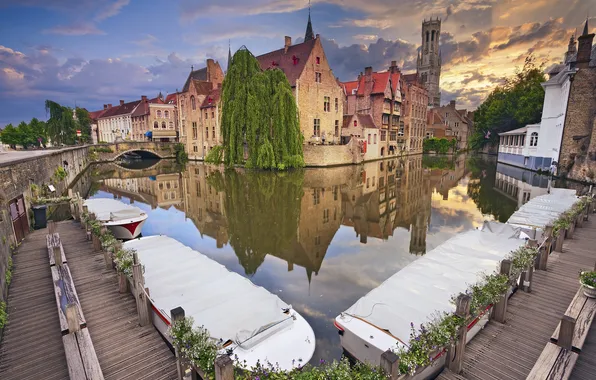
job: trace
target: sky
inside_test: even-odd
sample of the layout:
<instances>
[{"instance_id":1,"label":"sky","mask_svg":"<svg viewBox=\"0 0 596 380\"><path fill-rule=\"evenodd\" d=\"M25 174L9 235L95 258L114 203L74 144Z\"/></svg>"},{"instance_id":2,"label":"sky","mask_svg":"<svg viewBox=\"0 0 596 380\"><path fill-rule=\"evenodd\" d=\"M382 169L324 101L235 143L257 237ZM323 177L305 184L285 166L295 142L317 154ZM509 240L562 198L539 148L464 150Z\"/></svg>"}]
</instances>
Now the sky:
<instances>
[{"instance_id":1,"label":"sky","mask_svg":"<svg viewBox=\"0 0 596 380\"><path fill-rule=\"evenodd\" d=\"M282 48L286 34L295 42L303 40L309 9L307 0L0 0L0 126L33 118L47 119L43 101L50 99L65 105L84 107L91 111L101 109L104 104L139 99L141 95L154 96L174 92L183 86L191 67L204 67L206 58L217 59L225 70L229 43L233 52L244 45L255 55ZM314 33L320 34L326 54L335 75L343 81L353 80L369 65L376 71L385 70L394 59L404 72L415 72L416 52L421 42L421 24L424 19L440 17L442 21L441 46L443 64L441 78L442 104L455 98L461 108L475 109L490 91L523 64L525 57L531 54L546 67L561 60L571 35L577 30L581 31L589 15L591 32L596 31L596 0L312 0L311 11Z\"/></svg>"}]
</instances>

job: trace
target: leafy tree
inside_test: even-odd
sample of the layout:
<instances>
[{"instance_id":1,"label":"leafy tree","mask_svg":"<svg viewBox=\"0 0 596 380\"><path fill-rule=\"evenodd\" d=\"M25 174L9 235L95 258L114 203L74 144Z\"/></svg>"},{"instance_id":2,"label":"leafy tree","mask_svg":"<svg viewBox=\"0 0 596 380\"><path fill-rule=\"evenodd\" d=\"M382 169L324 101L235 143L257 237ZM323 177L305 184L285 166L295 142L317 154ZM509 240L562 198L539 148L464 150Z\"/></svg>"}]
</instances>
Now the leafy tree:
<instances>
[{"instance_id":1,"label":"leafy tree","mask_svg":"<svg viewBox=\"0 0 596 380\"><path fill-rule=\"evenodd\" d=\"M92 141L91 135L92 131L91 127L92 121L89 116L89 112L85 109L77 107L75 111L77 121L78 125L78 129L81 130L81 137L80 139L82 142L89 143Z\"/></svg>"},{"instance_id":2,"label":"leafy tree","mask_svg":"<svg viewBox=\"0 0 596 380\"><path fill-rule=\"evenodd\" d=\"M541 85L546 79L544 73L544 65L536 66L534 56L528 56L525 61L523 68L518 70L511 78L506 79L504 84L495 88L478 108L474 115L475 121L475 129L470 141L470 146L475 149L480 149L486 144L496 145L498 141L498 134L504 132L523 127L528 124L540 122L544 98L544 91Z\"/></svg>"},{"instance_id":3,"label":"leafy tree","mask_svg":"<svg viewBox=\"0 0 596 380\"><path fill-rule=\"evenodd\" d=\"M282 71L278 69L262 71L257 59L245 47L236 52L224 81L222 91L222 119L221 123L224 140L224 161L227 167L244 163L245 143L248 155L246 162L247 167L283 170L287 168L304 166L302 147L302 137L299 126L297 106L289 83Z\"/></svg>"},{"instance_id":4,"label":"leafy tree","mask_svg":"<svg viewBox=\"0 0 596 380\"><path fill-rule=\"evenodd\" d=\"M47 136L46 123L37 119L38 118L33 118L29 124L34 141L35 139L34 145L39 146L45 146L47 142Z\"/></svg>"},{"instance_id":5,"label":"leafy tree","mask_svg":"<svg viewBox=\"0 0 596 380\"><path fill-rule=\"evenodd\" d=\"M0 135L0 140L4 143L14 148L21 143L20 140L19 132L17 130L12 124L9 124L5 126Z\"/></svg>"},{"instance_id":6,"label":"leafy tree","mask_svg":"<svg viewBox=\"0 0 596 380\"><path fill-rule=\"evenodd\" d=\"M47 122L47 131L48 137L52 142L53 144L58 145L62 144L71 145L75 143L77 138L76 136L77 124L73 117L73 111L68 107L62 106L59 104L50 100L45 101L46 112L49 112L49 118Z\"/></svg>"}]
</instances>

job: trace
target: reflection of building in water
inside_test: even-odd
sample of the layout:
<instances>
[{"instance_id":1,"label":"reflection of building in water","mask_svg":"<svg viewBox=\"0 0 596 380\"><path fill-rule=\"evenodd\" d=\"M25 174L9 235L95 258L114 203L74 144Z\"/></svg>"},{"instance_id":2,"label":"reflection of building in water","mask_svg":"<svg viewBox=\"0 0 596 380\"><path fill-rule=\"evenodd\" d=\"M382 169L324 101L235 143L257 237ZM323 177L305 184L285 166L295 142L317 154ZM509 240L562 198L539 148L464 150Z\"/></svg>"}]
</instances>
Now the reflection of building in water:
<instances>
[{"instance_id":1,"label":"reflection of building in water","mask_svg":"<svg viewBox=\"0 0 596 380\"><path fill-rule=\"evenodd\" d=\"M466 162L466 158L464 155L460 155L455 159L453 168L448 170L442 169L433 169L430 173L430 187L442 195L444 200L448 200L448 196L449 190L456 186L461 179L467 174Z\"/></svg>"},{"instance_id":2,"label":"reflection of building in water","mask_svg":"<svg viewBox=\"0 0 596 380\"><path fill-rule=\"evenodd\" d=\"M103 180L103 183L107 190L117 196L124 196L130 198L131 202L138 201L149 204L152 208L161 207L167 208L172 205L179 209L182 207L182 192L180 174L178 173L162 174L149 178L134 178L124 179L112 178Z\"/></svg>"},{"instance_id":3,"label":"reflection of building in water","mask_svg":"<svg viewBox=\"0 0 596 380\"><path fill-rule=\"evenodd\" d=\"M185 213L195 224L201 234L209 236L216 240L217 248L221 248L228 243L228 237L227 224L223 204L223 199L225 195L223 191L217 191L207 180L208 174L216 170L212 167L204 165L187 165L187 169L183 174L184 188L186 192L184 196L186 208Z\"/></svg>"},{"instance_id":4,"label":"reflection of building in water","mask_svg":"<svg viewBox=\"0 0 596 380\"><path fill-rule=\"evenodd\" d=\"M494 188L500 193L511 199L517 203L518 208L533 198L548 193L549 177L540 175L534 172L511 166L498 163Z\"/></svg>"}]
</instances>

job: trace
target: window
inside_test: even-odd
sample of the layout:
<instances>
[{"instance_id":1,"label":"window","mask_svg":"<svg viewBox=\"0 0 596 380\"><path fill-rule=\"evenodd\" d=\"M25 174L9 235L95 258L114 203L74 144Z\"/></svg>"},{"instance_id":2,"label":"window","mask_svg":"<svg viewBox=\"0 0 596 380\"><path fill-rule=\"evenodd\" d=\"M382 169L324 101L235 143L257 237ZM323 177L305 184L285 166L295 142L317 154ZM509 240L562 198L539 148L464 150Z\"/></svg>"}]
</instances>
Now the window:
<instances>
[{"instance_id":1,"label":"window","mask_svg":"<svg viewBox=\"0 0 596 380\"><path fill-rule=\"evenodd\" d=\"M455 122L455 127L458 128L459 126L459 122Z\"/></svg>"},{"instance_id":2,"label":"window","mask_svg":"<svg viewBox=\"0 0 596 380\"><path fill-rule=\"evenodd\" d=\"M339 120L335 120L335 137L339 137Z\"/></svg>"},{"instance_id":3,"label":"window","mask_svg":"<svg viewBox=\"0 0 596 380\"><path fill-rule=\"evenodd\" d=\"M371 144L371 134L368 134L368 144Z\"/></svg>"},{"instance_id":4,"label":"window","mask_svg":"<svg viewBox=\"0 0 596 380\"><path fill-rule=\"evenodd\" d=\"M196 110L196 106L195 97L193 96L191 96L190 100L191 104L191 108L193 111Z\"/></svg>"},{"instance_id":5,"label":"window","mask_svg":"<svg viewBox=\"0 0 596 380\"><path fill-rule=\"evenodd\" d=\"M212 129L212 138L215 139L215 126L213 126Z\"/></svg>"},{"instance_id":6,"label":"window","mask_svg":"<svg viewBox=\"0 0 596 380\"><path fill-rule=\"evenodd\" d=\"M329 211L328 209L324 209L323 212L323 223L328 223L329 221Z\"/></svg>"},{"instance_id":7,"label":"window","mask_svg":"<svg viewBox=\"0 0 596 380\"><path fill-rule=\"evenodd\" d=\"M313 135L316 136L320 136L320 119L314 119L313 131Z\"/></svg>"},{"instance_id":8,"label":"window","mask_svg":"<svg viewBox=\"0 0 596 380\"><path fill-rule=\"evenodd\" d=\"M169 111L165 110L167 111L164 111L164 116L165 118L169 118Z\"/></svg>"},{"instance_id":9,"label":"window","mask_svg":"<svg viewBox=\"0 0 596 380\"><path fill-rule=\"evenodd\" d=\"M386 141L386 131L381 131L380 134L380 141Z\"/></svg>"},{"instance_id":10,"label":"window","mask_svg":"<svg viewBox=\"0 0 596 380\"><path fill-rule=\"evenodd\" d=\"M169 123L169 129L174 129L174 124L171 120Z\"/></svg>"},{"instance_id":11,"label":"window","mask_svg":"<svg viewBox=\"0 0 596 380\"><path fill-rule=\"evenodd\" d=\"M162 117L162 113L161 110L157 110L157 118L161 118Z\"/></svg>"},{"instance_id":12,"label":"window","mask_svg":"<svg viewBox=\"0 0 596 380\"><path fill-rule=\"evenodd\" d=\"M382 117L382 121L383 125L385 125L389 124L389 115L387 114L383 114Z\"/></svg>"},{"instance_id":13,"label":"window","mask_svg":"<svg viewBox=\"0 0 596 380\"><path fill-rule=\"evenodd\" d=\"M377 134L374 134L373 139L373 143L376 144L377 144Z\"/></svg>"},{"instance_id":14,"label":"window","mask_svg":"<svg viewBox=\"0 0 596 380\"><path fill-rule=\"evenodd\" d=\"M162 129L166 129L166 125L165 121L163 121L161 127L162 125Z\"/></svg>"},{"instance_id":15,"label":"window","mask_svg":"<svg viewBox=\"0 0 596 380\"><path fill-rule=\"evenodd\" d=\"M158 129L159 127L159 125L157 121L155 121L153 127L155 128L153 129Z\"/></svg>"},{"instance_id":16,"label":"window","mask_svg":"<svg viewBox=\"0 0 596 380\"><path fill-rule=\"evenodd\" d=\"M320 196L319 189L314 189L313 192L313 205L318 205L320 202Z\"/></svg>"},{"instance_id":17,"label":"window","mask_svg":"<svg viewBox=\"0 0 596 380\"><path fill-rule=\"evenodd\" d=\"M434 41L435 35L435 31L433 30L431 34L431 41Z\"/></svg>"},{"instance_id":18,"label":"window","mask_svg":"<svg viewBox=\"0 0 596 380\"><path fill-rule=\"evenodd\" d=\"M205 138L208 139L209 137L209 127L205 127Z\"/></svg>"},{"instance_id":19,"label":"window","mask_svg":"<svg viewBox=\"0 0 596 380\"><path fill-rule=\"evenodd\" d=\"M316 64L320 64L320 57L316 57Z\"/></svg>"},{"instance_id":20,"label":"window","mask_svg":"<svg viewBox=\"0 0 596 380\"><path fill-rule=\"evenodd\" d=\"M519 145L519 135L517 135L516 134L515 139L514 145L517 146Z\"/></svg>"},{"instance_id":21,"label":"window","mask_svg":"<svg viewBox=\"0 0 596 380\"><path fill-rule=\"evenodd\" d=\"M211 112L212 118L215 118L214 113L214 111Z\"/></svg>"},{"instance_id":22,"label":"window","mask_svg":"<svg viewBox=\"0 0 596 380\"><path fill-rule=\"evenodd\" d=\"M321 244L321 240L320 236L315 236L314 240L314 244L317 246Z\"/></svg>"},{"instance_id":23,"label":"window","mask_svg":"<svg viewBox=\"0 0 596 380\"><path fill-rule=\"evenodd\" d=\"M426 42L429 42L429 31L427 31L426 34Z\"/></svg>"},{"instance_id":24,"label":"window","mask_svg":"<svg viewBox=\"0 0 596 380\"><path fill-rule=\"evenodd\" d=\"M391 131L390 134L390 141L396 141L397 133L396 131Z\"/></svg>"},{"instance_id":25,"label":"window","mask_svg":"<svg viewBox=\"0 0 596 380\"><path fill-rule=\"evenodd\" d=\"M525 135L521 135L521 139L520 144L521 146L525 146Z\"/></svg>"},{"instance_id":26,"label":"window","mask_svg":"<svg viewBox=\"0 0 596 380\"><path fill-rule=\"evenodd\" d=\"M324 111L326 112L330 112L330 97L326 96L324 98Z\"/></svg>"},{"instance_id":27,"label":"window","mask_svg":"<svg viewBox=\"0 0 596 380\"><path fill-rule=\"evenodd\" d=\"M208 112L205 112L205 119L208 119Z\"/></svg>"},{"instance_id":28,"label":"window","mask_svg":"<svg viewBox=\"0 0 596 380\"><path fill-rule=\"evenodd\" d=\"M197 153L198 152L198 148L195 144L195 146L193 146L193 152ZM200 188L196 190L199 192L200 190Z\"/></svg>"},{"instance_id":29,"label":"window","mask_svg":"<svg viewBox=\"0 0 596 380\"><path fill-rule=\"evenodd\" d=\"M358 120L354 120L353 124L355 128L356 127L358 126L357 121Z\"/></svg>"},{"instance_id":30,"label":"window","mask_svg":"<svg viewBox=\"0 0 596 380\"><path fill-rule=\"evenodd\" d=\"M321 83L321 73L319 72L315 72L315 82L317 83Z\"/></svg>"},{"instance_id":31,"label":"window","mask_svg":"<svg viewBox=\"0 0 596 380\"><path fill-rule=\"evenodd\" d=\"M530 142L530 146L537 146L538 138L538 133L536 132L532 132L531 135Z\"/></svg>"},{"instance_id":32,"label":"window","mask_svg":"<svg viewBox=\"0 0 596 380\"><path fill-rule=\"evenodd\" d=\"M335 112L338 112L339 107L338 106L338 98L335 98Z\"/></svg>"},{"instance_id":33,"label":"window","mask_svg":"<svg viewBox=\"0 0 596 380\"><path fill-rule=\"evenodd\" d=\"M192 135L194 140L196 140L198 137L198 131L197 124L196 122L192 122ZM195 147L196 149L196 146Z\"/></svg>"}]
</instances>

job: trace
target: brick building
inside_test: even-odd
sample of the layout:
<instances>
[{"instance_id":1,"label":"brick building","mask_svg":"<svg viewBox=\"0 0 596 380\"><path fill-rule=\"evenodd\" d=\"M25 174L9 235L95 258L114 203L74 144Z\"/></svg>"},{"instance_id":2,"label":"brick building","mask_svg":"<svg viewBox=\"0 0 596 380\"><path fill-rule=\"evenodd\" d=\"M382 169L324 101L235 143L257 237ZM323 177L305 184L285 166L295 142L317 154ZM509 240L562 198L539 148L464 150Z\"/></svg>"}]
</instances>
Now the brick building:
<instances>
[{"instance_id":1,"label":"brick building","mask_svg":"<svg viewBox=\"0 0 596 380\"><path fill-rule=\"evenodd\" d=\"M187 153L191 159L203 159L214 145L213 141L205 138L208 132L205 128L208 128L207 121L211 116L207 114L208 119L204 120L204 112L201 108L204 102L213 90L221 87L224 78L224 74L218 62L208 58L206 62L206 67L198 70L191 69L188 77L181 92L178 93L176 97L179 113L180 139L185 145ZM219 123L217 123L216 135L220 136L219 127Z\"/></svg>"},{"instance_id":2,"label":"brick building","mask_svg":"<svg viewBox=\"0 0 596 380\"><path fill-rule=\"evenodd\" d=\"M445 137L452 136L457 140L456 148L460 150L468 148L468 142L473 131L473 113L463 109L458 110L456 107L456 101L452 100L449 104L441 107L435 107L428 112L438 113L445 126ZM432 121L434 126L436 119L434 116L433 118L427 119ZM426 126L429 129L434 131L439 128Z\"/></svg>"},{"instance_id":3,"label":"brick building","mask_svg":"<svg viewBox=\"0 0 596 380\"><path fill-rule=\"evenodd\" d=\"M586 21L582 35L578 37L577 54L573 50L569 55L569 67L575 71L571 84L565 121L563 131L560 153L560 160L559 171L567 173L571 178L596 182L596 52L596 45L593 47L594 33L589 33L588 21Z\"/></svg>"},{"instance_id":4,"label":"brick building","mask_svg":"<svg viewBox=\"0 0 596 380\"><path fill-rule=\"evenodd\" d=\"M150 139L148 132L151 132L151 139L158 141L176 141L178 132L177 111L174 104L165 104L162 95L149 100L146 96L142 96L140 102L131 115L132 129L132 134L131 139L135 141L145 141Z\"/></svg>"},{"instance_id":5,"label":"brick building","mask_svg":"<svg viewBox=\"0 0 596 380\"><path fill-rule=\"evenodd\" d=\"M401 104L402 110L402 119L404 128L399 130L398 135L398 140L402 139L402 144L410 154L418 154L422 152L423 141L426 133L427 117L427 106L429 102L429 91L420 83L420 79L418 73L403 76L401 89L403 95Z\"/></svg>"},{"instance_id":6,"label":"brick building","mask_svg":"<svg viewBox=\"0 0 596 380\"><path fill-rule=\"evenodd\" d=\"M308 22L304 42L292 45L291 37L286 35L283 48L256 57L263 70L278 68L284 72L292 88L296 101L299 114L300 126L305 143L321 143L324 139L326 144L332 143L339 144L341 124L344 112L343 107L343 89L337 81L328 63L319 35L314 36L309 13Z\"/></svg>"},{"instance_id":7,"label":"brick building","mask_svg":"<svg viewBox=\"0 0 596 380\"><path fill-rule=\"evenodd\" d=\"M388 71L380 72L373 72L371 67L366 67L364 73L361 73L356 81L342 83L344 98L344 106L348 112L343 118L354 115L369 115L379 133L378 154L376 158L396 154L399 149L398 136L402 103L402 92L400 80L401 74L394 60ZM352 134L349 130L342 128L342 136L348 136Z\"/></svg>"}]
</instances>

